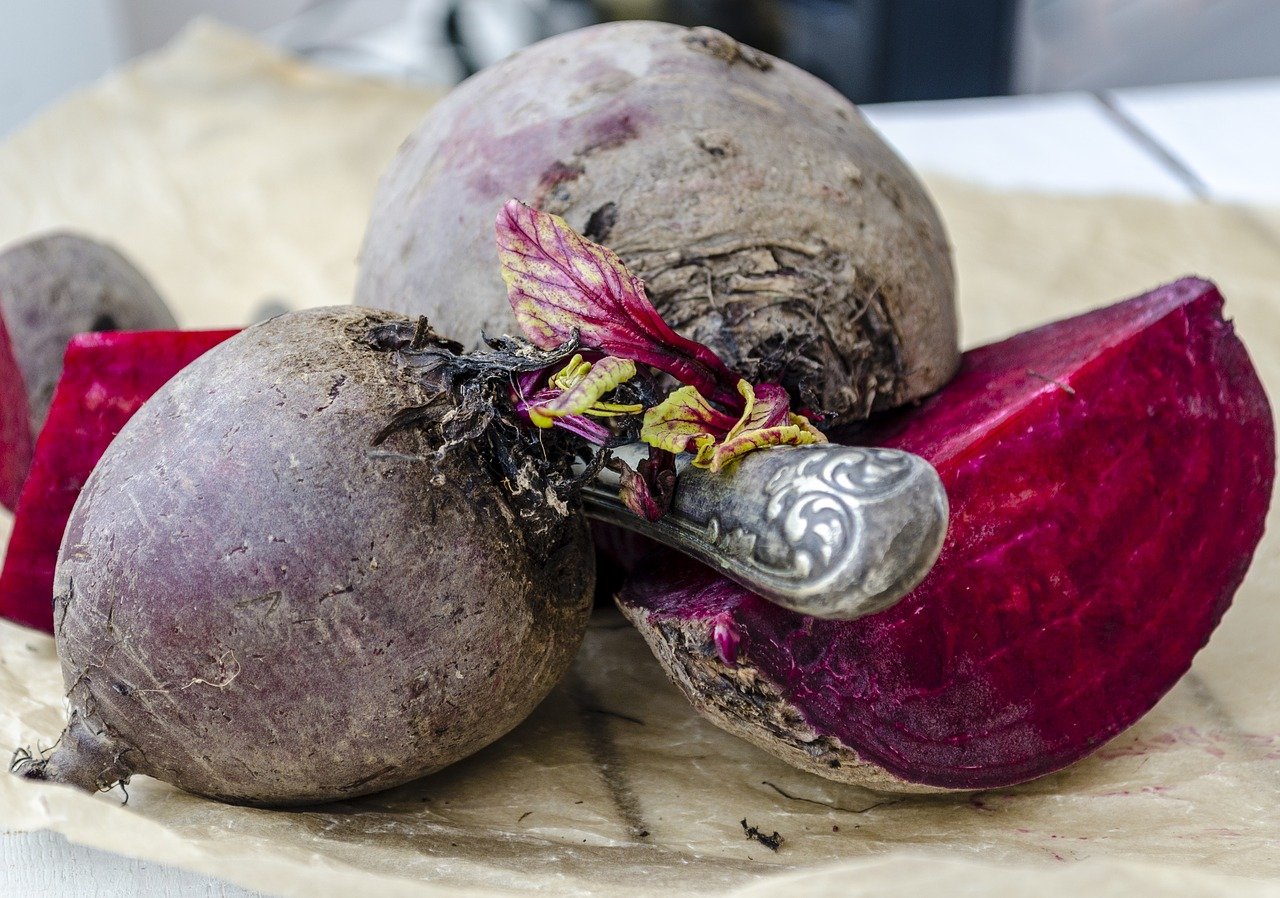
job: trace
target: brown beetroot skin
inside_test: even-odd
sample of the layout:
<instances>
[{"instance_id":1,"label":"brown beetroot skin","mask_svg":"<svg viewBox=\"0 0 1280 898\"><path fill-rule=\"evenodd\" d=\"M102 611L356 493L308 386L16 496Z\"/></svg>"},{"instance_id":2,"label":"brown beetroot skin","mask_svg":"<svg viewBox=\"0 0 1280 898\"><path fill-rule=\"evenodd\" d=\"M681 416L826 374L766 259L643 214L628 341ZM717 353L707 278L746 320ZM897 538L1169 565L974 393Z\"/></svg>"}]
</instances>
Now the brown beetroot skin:
<instances>
[{"instance_id":1,"label":"brown beetroot skin","mask_svg":"<svg viewBox=\"0 0 1280 898\"><path fill-rule=\"evenodd\" d=\"M170 311L144 276L115 249L76 234L52 233L6 248L0 255L0 312L8 341L0 339L0 378L6 401L6 419L13 416L19 381L26 394L26 422L0 421L0 502L15 509L29 465L35 440L40 431L62 369L63 357L69 338L76 333L124 330L168 330L177 326Z\"/></svg>"},{"instance_id":2,"label":"brown beetroot skin","mask_svg":"<svg viewBox=\"0 0 1280 898\"><path fill-rule=\"evenodd\" d=\"M230 801L277 806L346 798L387 788L441 768L483 747L521 722L566 670L585 629L594 575L587 527L579 514L569 514L538 550L508 508L506 495L474 453L456 451L437 461L421 430L398 431L376 450L369 441L402 407L432 404L433 385L407 378L390 356L365 342L370 328L396 316L348 307L291 314L253 327L213 349L164 386L125 426L87 482L68 524L55 581L55 626L72 718L66 735L48 762L27 766L27 775L100 789L133 773L149 774L193 792Z\"/></svg>"},{"instance_id":3,"label":"brown beetroot skin","mask_svg":"<svg viewBox=\"0 0 1280 898\"><path fill-rule=\"evenodd\" d=\"M854 622L821 621L787 612L691 563L650 559L622 595L621 605L698 709L725 728L820 776L893 791L1000 788L1058 770L1094 750L1147 712L1189 667L1232 600L1261 536L1275 472L1274 429L1265 393L1211 283L1188 278L1135 299L969 352L954 383L933 398L860 435L860 440L920 453L938 468L951 502L950 529L939 561L921 585L892 609Z\"/></svg>"},{"instance_id":4,"label":"brown beetroot skin","mask_svg":"<svg viewBox=\"0 0 1280 898\"><path fill-rule=\"evenodd\" d=\"M644 279L658 310L676 330L708 345L751 380L780 380L815 407L853 419L934 391L953 374L959 359L950 250L940 221L918 180L846 99L811 75L706 28L688 29L652 22L621 22L573 32L535 45L469 79L438 104L405 144L380 185L361 256L357 298L365 305L427 315L439 329L469 341L514 329L493 247L493 220L511 196L565 217L573 227L616 251L632 272Z\"/></svg>"}]
</instances>

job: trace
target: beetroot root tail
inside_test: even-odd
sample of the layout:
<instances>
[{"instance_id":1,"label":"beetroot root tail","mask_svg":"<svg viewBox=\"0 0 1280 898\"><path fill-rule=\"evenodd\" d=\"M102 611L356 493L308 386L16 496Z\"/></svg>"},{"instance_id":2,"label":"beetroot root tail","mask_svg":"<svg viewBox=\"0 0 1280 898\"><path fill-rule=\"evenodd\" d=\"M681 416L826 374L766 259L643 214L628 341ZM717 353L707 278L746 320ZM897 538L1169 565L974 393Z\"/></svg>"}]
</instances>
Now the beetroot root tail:
<instances>
[{"instance_id":1,"label":"beetroot root tail","mask_svg":"<svg viewBox=\"0 0 1280 898\"><path fill-rule=\"evenodd\" d=\"M132 748L107 732L95 729L82 716L75 714L53 750L36 755L26 750L19 750L10 766L10 772L26 779L65 784L90 792L106 791L119 784L128 782L133 770L124 759Z\"/></svg>"}]
</instances>

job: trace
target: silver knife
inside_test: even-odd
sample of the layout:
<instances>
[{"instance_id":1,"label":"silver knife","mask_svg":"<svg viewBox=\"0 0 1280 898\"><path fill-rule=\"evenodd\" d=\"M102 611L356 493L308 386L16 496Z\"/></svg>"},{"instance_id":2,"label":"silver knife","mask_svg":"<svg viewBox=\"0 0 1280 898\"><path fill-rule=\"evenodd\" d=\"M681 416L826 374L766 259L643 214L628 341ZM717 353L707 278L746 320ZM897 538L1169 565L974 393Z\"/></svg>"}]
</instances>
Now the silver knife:
<instances>
[{"instance_id":1,"label":"silver knife","mask_svg":"<svg viewBox=\"0 0 1280 898\"><path fill-rule=\"evenodd\" d=\"M618 497L619 475L604 470L583 492L588 516L629 529L695 558L761 596L793 611L822 618L853 619L887 609L918 585L936 561L947 531L948 505L945 490L935 468L918 455L892 449L821 444L802 447L777 447L751 453L717 474L689 465L689 455L677 457L677 483L670 513L651 523L627 509ZM635 469L648 447L634 442L613 451Z\"/></svg>"}]
</instances>

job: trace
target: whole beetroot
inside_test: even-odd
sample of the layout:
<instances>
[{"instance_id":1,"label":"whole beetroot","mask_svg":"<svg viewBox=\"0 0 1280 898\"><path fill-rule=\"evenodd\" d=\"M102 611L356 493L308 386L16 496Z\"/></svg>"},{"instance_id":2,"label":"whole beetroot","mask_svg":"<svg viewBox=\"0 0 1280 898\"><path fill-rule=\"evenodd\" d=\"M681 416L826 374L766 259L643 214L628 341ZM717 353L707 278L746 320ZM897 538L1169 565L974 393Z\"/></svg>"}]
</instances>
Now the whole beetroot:
<instances>
[{"instance_id":1,"label":"whole beetroot","mask_svg":"<svg viewBox=\"0 0 1280 898\"><path fill-rule=\"evenodd\" d=\"M154 330L176 328L172 314L145 277L114 248L71 233L52 233L9 247L0 256L0 361L0 388L5 398L5 410L0 423L0 502L14 509L30 463L34 440L40 431L62 369L63 357L69 338L76 333L124 330Z\"/></svg>"},{"instance_id":2,"label":"whole beetroot","mask_svg":"<svg viewBox=\"0 0 1280 898\"><path fill-rule=\"evenodd\" d=\"M24 775L100 789L140 772L224 801L285 806L345 798L387 788L441 768L485 746L520 722L564 673L585 629L593 577L586 522L568 508L518 503L471 443L440 454L433 429L460 405L430 368L407 377L400 350L414 330L390 314L346 308L289 314L245 331L205 354L162 388L126 425L88 481L68 523L55 584L55 625L71 720L54 754L22 765ZM378 430L408 407L415 426L390 429L379 448L369 445Z\"/></svg>"},{"instance_id":3,"label":"whole beetroot","mask_svg":"<svg viewBox=\"0 0 1280 898\"><path fill-rule=\"evenodd\" d=\"M959 361L950 252L940 221L919 182L848 101L813 76L708 29L630 21L590 28L544 41L471 78L435 107L402 149L380 185L361 256L357 298L362 304L427 315L443 331L469 339L513 329L495 268L486 226L510 195L562 216L588 237L609 247L643 280L660 313L677 331L706 345L751 381L780 381L812 408L854 419L934 391L953 374Z\"/></svg>"}]
</instances>

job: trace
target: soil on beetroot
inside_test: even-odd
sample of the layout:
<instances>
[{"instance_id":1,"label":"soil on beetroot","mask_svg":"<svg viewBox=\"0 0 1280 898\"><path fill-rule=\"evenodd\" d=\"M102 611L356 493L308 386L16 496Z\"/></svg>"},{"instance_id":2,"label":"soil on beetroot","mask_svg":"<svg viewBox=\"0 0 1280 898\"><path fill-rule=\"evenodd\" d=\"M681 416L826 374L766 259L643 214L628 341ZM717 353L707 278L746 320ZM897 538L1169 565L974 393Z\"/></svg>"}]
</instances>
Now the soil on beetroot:
<instances>
[{"instance_id":1,"label":"soil on beetroot","mask_svg":"<svg viewBox=\"0 0 1280 898\"><path fill-rule=\"evenodd\" d=\"M844 438L917 452L937 466L951 501L950 529L941 557L925 582L893 609L853 622L820 621L779 609L694 563L672 556L650 557L619 601L696 707L718 724L821 776L892 790L985 789L1024 781L1070 765L1137 720L1182 676L1225 612L1260 539L1274 476L1274 434L1270 408L1243 346L1222 314L1223 300L1212 284L1189 278L1138 298L967 353L956 381L923 405Z\"/></svg>"}]
</instances>

